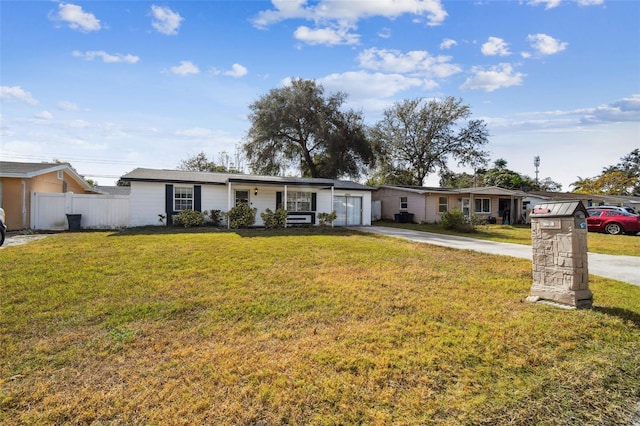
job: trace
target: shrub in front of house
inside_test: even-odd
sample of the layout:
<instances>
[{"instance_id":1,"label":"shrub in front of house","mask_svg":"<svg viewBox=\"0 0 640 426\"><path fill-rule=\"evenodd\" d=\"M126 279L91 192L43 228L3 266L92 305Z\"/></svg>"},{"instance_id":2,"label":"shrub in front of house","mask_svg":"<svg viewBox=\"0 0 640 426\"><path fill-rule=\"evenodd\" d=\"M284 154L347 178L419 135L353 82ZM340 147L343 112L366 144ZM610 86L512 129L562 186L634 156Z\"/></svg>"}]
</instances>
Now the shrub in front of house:
<instances>
[{"instance_id":1,"label":"shrub in front of house","mask_svg":"<svg viewBox=\"0 0 640 426\"><path fill-rule=\"evenodd\" d=\"M204 216L202 212L201 212L188 209L180 211L177 215L172 215L172 221L175 226L182 226L186 228L191 227L196 227L200 226L204 224Z\"/></svg>"},{"instance_id":2,"label":"shrub in front of house","mask_svg":"<svg viewBox=\"0 0 640 426\"><path fill-rule=\"evenodd\" d=\"M330 213L322 212L318 214L319 225L325 227L331 225L333 221L335 221L337 217L337 212L333 211Z\"/></svg>"},{"instance_id":3,"label":"shrub in front of house","mask_svg":"<svg viewBox=\"0 0 640 426\"><path fill-rule=\"evenodd\" d=\"M283 209L279 208L274 212L268 208L260 214L264 225L266 229L284 228L286 224L287 215L287 211Z\"/></svg>"},{"instance_id":4,"label":"shrub in front of house","mask_svg":"<svg viewBox=\"0 0 640 426\"><path fill-rule=\"evenodd\" d=\"M209 222L212 226L216 226L216 227L221 225L223 217L224 217L222 211L217 209L213 209L204 213L207 217Z\"/></svg>"},{"instance_id":5,"label":"shrub in front of house","mask_svg":"<svg viewBox=\"0 0 640 426\"><path fill-rule=\"evenodd\" d=\"M448 230L454 230L460 232L471 233L476 231L475 224L473 220L464 215L464 213L459 209L453 209L448 211L442 215L440 223L441 227Z\"/></svg>"},{"instance_id":6,"label":"shrub in front of house","mask_svg":"<svg viewBox=\"0 0 640 426\"><path fill-rule=\"evenodd\" d=\"M243 228L247 228L255 224L255 216L257 212L257 208L251 208L248 204L242 203L234 207L229 211L224 214L229 222L229 227L234 229Z\"/></svg>"}]
</instances>

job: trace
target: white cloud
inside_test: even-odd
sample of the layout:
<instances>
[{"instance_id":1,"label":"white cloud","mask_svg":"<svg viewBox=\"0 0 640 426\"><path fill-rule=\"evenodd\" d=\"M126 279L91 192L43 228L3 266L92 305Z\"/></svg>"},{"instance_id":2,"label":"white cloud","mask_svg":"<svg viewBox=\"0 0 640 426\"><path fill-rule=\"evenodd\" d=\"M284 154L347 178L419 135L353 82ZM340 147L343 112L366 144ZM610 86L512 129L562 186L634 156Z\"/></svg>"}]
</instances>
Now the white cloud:
<instances>
[{"instance_id":1,"label":"white cloud","mask_svg":"<svg viewBox=\"0 0 640 426\"><path fill-rule=\"evenodd\" d=\"M41 112L36 114L35 117L39 119L45 120L49 120L53 119L53 115L48 111L43 111Z\"/></svg>"},{"instance_id":2,"label":"white cloud","mask_svg":"<svg viewBox=\"0 0 640 426\"><path fill-rule=\"evenodd\" d=\"M57 108L64 111L77 111L79 110L78 106L74 103L67 101L61 101L57 103Z\"/></svg>"},{"instance_id":3,"label":"white cloud","mask_svg":"<svg viewBox=\"0 0 640 426\"><path fill-rule=\"evenodd\" d=\"M396 50L392 50L371 48L363 51L358 57L361 67L368 69L396 73L410 73L438 78L445 78L458 73L462 70L458 65L452 64L450 56L432 56L426 51L411 51L404 53Z\"/></svg>"},{"instance_id":4,"label":"white cloud","mask_svg":"<svg viewBox=\"0 0 640 426\"><path fill-rule=\"evenodd\" d=\"M559 6L561 2L561 0L530 0L527 4L534 6L541 5L545 5L545 9L548 10Z\"/></svg>"},{"instance_id":5,"label":"white cloud","mask_svg":"<svg viewBox=\"0 0 640 426\"><path fill-rule=\"evenodd\" d=\"M510 64L503 63L486 69L479 67L472 67L471 72L474 74L466 80L464 84L460 88L463 90L481 90L489 92L502 88L521 85L523 80L526 75L521 73L515 72L513 68Z\"/></svg>"},{"instance_id":6,"label":"white cloud","mask_svg":"<svg viewBox=\"0 0 640 426\"><path fill-rule=\"evenodd\" d=\"M152 26L159 32L166 35L177 35L179 29L184 18L183 18L177 13L171 10L170 8L153 5L151 7L151 12L153 17Z\"/></svg>"},{"instance_id":7,"label":"white cloud","mask_svg":"<svg viewBox=\"0 0 640 426\"><path fill-rule=\"evenodd\" d=\"M576 0L579 6L593 6L600 5L604 4L604 0Z\"/></svg>"},{"instance_id":8,"label":"white cloud","mask_svg":"<svg viewBox=\"0 0 640 426\"><path fill-rule=\"evenodd\" d=\"M340 91L349 94L349 100L354 100L390 98L403 91L420 89L429 90L436 86L433 82L421 78L404 76L399 74L371 73L364 71L357 72L335 73L316 80L329 92L335 92Z\"/></svg>"},{"instance_id":9,"label":"white cloud","mask_svg":"<svg viewBox=\"0 0 640 426\"><path fill-rule=\"evenodd\" d=\"M239 64L235 63L230 70L224 71L214 68L211 71L212 74L217 75L223 75L235 78L240 78L248 74L247 68Z\"/></svg>"},{"instance_id":10,"label":"white cloud","mask_svg":"<svg viewBox=\"0 0 640 426\"><path fill-rule=\"evenodd\" d=\"M342 1L322 0L309 6L306 0L272 0L274 9L261 11L253 21L254 25L259 28L265 28L272 24L289 19L305 19L320 22L341 21L354 23L361 19L378 16L386 17L392 19L405 14L412 14L420 16L426 16L429 25L439 25L445 20L447 13L444 9L440 0L405 0L401 1L391 0L361 1Z\"/></svg>"},{"instance_id":11,"label":"white cloud","mask_svg":"<svg viewBox=\"0 0 640 426\"><path fill-rule=\"evenodd\" d=\"M8 102L19 102L28 104L33 105L37 105L38 101L34 99L30 93L24 90L19 86L0 86L0 100Z\"/></svg>"},{"instance_id":12,"label":"white cloud","mask_svg":"<svg viewBox=\"0 0 640 426\"><path fill-rule=\"evenodd\" d=\"M387 39L391 38L392 34L392 32L390 28L382 28L377 34L379 38Z\"/></svg>"},{"instance_id":13,"label":"white cloud","mask_svg":"<svg viewBox=\"0 0 640 426\"><path fill-rule=\"evenodd\" d=\"M450 39L447 38L442 41L440 45L440 49L445 50L452 48L454 46L458 45L457 41Z\"/></svg>"},{"instance_id":14,"label":"white cloud","mask_svg":"<svg viewBox=\"0 0 640 426\"><path fill-rule=\"evenodd\" d=\"M537 34L533 35L528 35L527 39L530 43L531 47L540 55L550 55L558 53L565 50L568 45L568 42L562 42L552 37L545 34Z\"/></svg>"},{"instance_id":15,"label":"white cloud","mask_svg":"<svg viewBox=\"0 0 640 426\"><path fill-rule=\"evenodd\" d=\"M587 110L583 110L583 114L582 123L589 123L614 122L640 122L640 94L635 94L629 98L625 98L615 101L610 104L603 105Z\"/></svg>"},{"instance_id":16,"label":"white cloud","mask_svg":"<svg viewBox=\"0 0 640 426\"><path fill-rule=\"evenodd\" d=\"M139 57L130 54L124 55L118 53L116 54L110 54L106 52L102 51L88 51L84 52L77 51L73 51L72 54L73 56L83 58L86 60L90 61L96 58L100 58L106 63L118 63L122 62L125 63L134 64L139 61Z\"/></svg>"},{"instance_id":17,"label":"white cloud","mask_svg":"<svg viewBox=\"0 0 640 426\"><path fill-rule=\"evenodd\" d=\"M232 65L232 69L224 73L226 75L231 77L238 78L245 76L248 72L247 68L239 64L235 63Z\"/></svg>"},{"instance_id":18,"label":"white cloud","mask_svg":"<svg viewBox=\"0 0 640 426\"><path fill-rule=\"evenodd\" d=\"M508 48L508 44L503 39L496 37L489 37L488 41L481 46L481 52L486 56L497 56L495 55L503 56L507 56L511 54Z\"/></svg>"},{"instance_id":19,"label":"white cloud","mask_svg":"<svg viewBox=\"0 0 640 426\"><path fill-rule=\"evenodd\" d=\"M60 3L58 6L58 13L50 17L51 19L63 21L68 24L69 28L83 32L98 31L101 29L100 20L90 13L84 12L81 6L72 4Z\"/></svg>"},{"instance_id":20,"label":"white cloud","mask_svg":"<svg viewBox=\"0 0 640 426\"><path fill-rule=\"evenodd\" d=\"M198 67L190 61L180 61L180 65L169 68L171 73L178 75L184 75L199 74L200 71Z\"/></svg>"},{"instance_id":21,"label":"white cloud","mask_svg":"<svg viewBox=\"0 0 640 426\"><path fill-rule=\"evenodd\" d=\"M360 36L349 32L350 27L346 26L333 28L327 27L314 29L304 26L300 26L295 30L294 35L296 39L312 45L349 45L358 44Z\"/></svg>"}]
</instances>

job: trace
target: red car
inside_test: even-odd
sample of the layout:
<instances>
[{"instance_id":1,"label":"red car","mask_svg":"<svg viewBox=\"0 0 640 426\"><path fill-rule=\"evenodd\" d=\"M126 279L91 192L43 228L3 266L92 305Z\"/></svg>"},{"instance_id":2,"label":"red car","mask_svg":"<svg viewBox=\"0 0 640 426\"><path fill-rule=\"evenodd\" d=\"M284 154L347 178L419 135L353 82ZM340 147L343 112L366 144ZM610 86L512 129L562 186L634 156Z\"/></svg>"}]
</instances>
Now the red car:
<instances>
[{"instance_id":1,"label":"red car","mask_svg":"<svg viewBox=\"0 0 640 426\"><path fill-rule=\"evenodd\" d=\"M587 210L589 215L587 221L588 231L603 232L616 235L624 233L634 235L640 232L640 216L609 208L589 208Z\"/></svg>"}]
</instances>

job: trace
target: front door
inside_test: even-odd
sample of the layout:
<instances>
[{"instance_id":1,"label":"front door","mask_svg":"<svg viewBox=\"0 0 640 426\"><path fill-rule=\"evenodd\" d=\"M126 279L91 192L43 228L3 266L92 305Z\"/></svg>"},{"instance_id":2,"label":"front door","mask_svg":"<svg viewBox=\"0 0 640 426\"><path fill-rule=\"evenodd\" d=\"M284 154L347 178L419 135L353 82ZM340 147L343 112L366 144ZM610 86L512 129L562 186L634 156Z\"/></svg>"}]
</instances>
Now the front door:
<instances>
[{"instance_id":1,"label":"front door","mask_svg":"<svg viewBox=\"0 0 640 426\"><path fill-rule=\"evenodd\" d=\"M470 199L468 198L463 198L461 202L461 208L464 216L466 217L470 217Z\"/></svg>"}]
</instances>

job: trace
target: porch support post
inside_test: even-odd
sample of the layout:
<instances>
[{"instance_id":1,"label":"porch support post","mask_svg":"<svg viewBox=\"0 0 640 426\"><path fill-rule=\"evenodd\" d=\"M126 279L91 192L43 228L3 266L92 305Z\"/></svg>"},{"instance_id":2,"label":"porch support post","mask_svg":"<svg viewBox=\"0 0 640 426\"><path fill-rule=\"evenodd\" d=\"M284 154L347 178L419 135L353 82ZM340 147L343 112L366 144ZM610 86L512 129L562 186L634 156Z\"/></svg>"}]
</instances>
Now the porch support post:
<instances>
[{"instance_id":1,"label":"porch support post","mask_svg":"<svg viewBox=\"0 0 640 426\"><path fill-rule=\"evenodd\" d=\"M283 202L283 209L286 211L288 216L287 205L287 193L288 189L286 184L284 185ZM285 217L285 220L284 227L287 228L287 222Z\"/></svg>"},{"instance_id":2,"label":"porch support post","mask_svg":"<svg viewBox=\"0 0 640 426\"><path fill-rule=\"evenodd\" d=\"M334 185L332 185L331 188L331 212L335 211L334 200ZM334 222L336 221L332 221L331 224L332 229L334 226Z\"/></svg>"},{"instance_id":3,"label":"porch support post","mask_svg":"<svg viewBox=\"0 0 640 426\"><path fill-rule=\"evenodd\" d=\"M227 211L230 211L231 209L232 192L231 187L231 182L229 181L227 182L228 194L228 200ZM228 216L227 219L227 228L230 229L230 222Z\"/></svg>"},{"instance_id":4,"label":"porch support post","mask_svg":"<svg viewBox=\"0 0 640 426\"><path fill-rule=\"evenodd\" d=\"M514 210L515 206L514 199L514 197L512 193L510 200L510 216L509 221L510 219L510 225L514 225L514 217L518 217L514 214L516 213Z\"/></svg>"}]
</instances>

